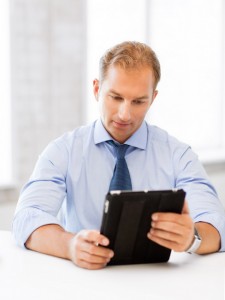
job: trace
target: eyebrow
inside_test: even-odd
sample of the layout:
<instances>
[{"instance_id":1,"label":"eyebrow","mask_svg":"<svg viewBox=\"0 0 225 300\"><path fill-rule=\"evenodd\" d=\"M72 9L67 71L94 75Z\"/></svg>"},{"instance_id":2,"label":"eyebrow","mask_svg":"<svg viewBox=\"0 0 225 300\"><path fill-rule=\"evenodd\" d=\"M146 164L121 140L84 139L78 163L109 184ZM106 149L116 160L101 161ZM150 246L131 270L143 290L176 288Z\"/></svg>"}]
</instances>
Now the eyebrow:
<instances>
[{"instance_id":1,"label":"eyebrow","mask_svg":"<svg viewBox=\"0 0 225 300\"><path fill-rule=\"evenodd\" d=\"M132 99L135 100L142 100L147 99L150 97L147 95L146 95ZM108 93L112 93L120 97L124 98L121 94L112 89L108 91L110 92Z\"/></svg>"}]
</instances>

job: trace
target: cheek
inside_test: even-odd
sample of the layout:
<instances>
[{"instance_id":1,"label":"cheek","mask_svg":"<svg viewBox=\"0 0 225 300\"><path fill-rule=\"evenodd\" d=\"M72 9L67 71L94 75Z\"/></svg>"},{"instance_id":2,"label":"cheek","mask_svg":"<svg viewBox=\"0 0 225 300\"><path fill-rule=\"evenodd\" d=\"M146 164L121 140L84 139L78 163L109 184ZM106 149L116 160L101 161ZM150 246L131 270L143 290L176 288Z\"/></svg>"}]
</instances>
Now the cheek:
<instances>
[{"instance_id":1,"label":"cheek","mask_svg":"<svg viewBox=\"0 0 225 300\"><path fill-rule=\"evenodd\" d=\"M115 110L115 107L110 100L105 99L105 100L102 101L101 106L102 111L107 115L111 115Z\"/></svg>"},{"instance_id":2,"label":"cheek","mask_svg":"<svg viewBox=\"0 0 225 300\"><path fill-rule=\"evenodd\" d=\"M99 108L100 114L102 118L102 119L106 120L108 115L109 115L110 109L108 106L107 101L106 101L102 99L99 101Z\"/></svg>"},{"instance_id":3,"label":"cheek","mask_svg":"<svg viewBox=\"0 0 225 300\"><path fill-rule=\"evenodd\" d=\"M135 115L136 120L139 120L137 121L142 122L146 115L148 111L148 108L144 108L146 109L141 109L140 111L136 112L136 117Z\"/></svg>"}]
</instances>

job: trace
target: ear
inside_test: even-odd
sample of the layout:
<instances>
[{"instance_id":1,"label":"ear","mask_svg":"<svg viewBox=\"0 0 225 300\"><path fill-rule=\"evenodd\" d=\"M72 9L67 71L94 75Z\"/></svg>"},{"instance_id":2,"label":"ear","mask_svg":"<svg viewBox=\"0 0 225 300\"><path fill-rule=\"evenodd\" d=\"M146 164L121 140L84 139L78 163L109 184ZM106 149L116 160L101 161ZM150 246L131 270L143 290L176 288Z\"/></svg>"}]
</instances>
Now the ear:
<instances>
[{"instance_id":1,"label":"ear","mask_svg":"<svg viewBox=\"0 0 225 300\"><path fill-rule=\"evenodd\" d=\"M153 103L155 99L158 94L158 91L156 89L153 94L152 101L151 105Z\"/></svg>"},{"instance_id":2,"label":"ear","mask_svg":"<svg viewBox=\"0 0 225 300\"><path fill-rule=\"evenodd\" d=\"M99 80L98 79L94 79L93 82L93 92L96 99L98 101L99 87Z\"/></svg>"}]
</instances>

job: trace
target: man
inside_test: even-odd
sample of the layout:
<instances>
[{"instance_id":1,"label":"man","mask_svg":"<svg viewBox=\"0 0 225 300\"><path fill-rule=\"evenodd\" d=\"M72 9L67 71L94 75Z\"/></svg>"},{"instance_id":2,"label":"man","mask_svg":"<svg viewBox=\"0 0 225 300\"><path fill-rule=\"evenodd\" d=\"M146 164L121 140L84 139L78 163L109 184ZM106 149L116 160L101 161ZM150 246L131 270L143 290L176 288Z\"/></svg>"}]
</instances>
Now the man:
<instances>
[{"instance_id":1,"label":"man","mask_svg":"<svg viewBox=\"0 0 225 300\"><path fill-rule=\"evenodd\" d=\"M202 254L225 250L225 217L224 210L197 157L187 145L179 142L164 131L143 121L157 94L156 86L160 78L160 65L154 52L147 45L136 42L124 42L107 51L100 61L100 77L93 82L94 95L99 104L100 112L100 119L87 126L80 127L52 142L41 155L30 179L23 189L17 207L13 225L14 234L19 244L33 250L63 258L69 259L82 268L97 269L104 267L114 255L113 251L106 247L109 243L108 239L99 233L105 195L107 194L115 165L115 148L107 141L112 140L117 143L129 145L125 158L128 166L133 190L183 188L186 192L186 200L181 214L169 213L155 213L149 221L149 229L148 238L163 246L167 247L175 251L190 251ZM195 247L196 229L201 239Z\"/></svg>"}]
</instances>

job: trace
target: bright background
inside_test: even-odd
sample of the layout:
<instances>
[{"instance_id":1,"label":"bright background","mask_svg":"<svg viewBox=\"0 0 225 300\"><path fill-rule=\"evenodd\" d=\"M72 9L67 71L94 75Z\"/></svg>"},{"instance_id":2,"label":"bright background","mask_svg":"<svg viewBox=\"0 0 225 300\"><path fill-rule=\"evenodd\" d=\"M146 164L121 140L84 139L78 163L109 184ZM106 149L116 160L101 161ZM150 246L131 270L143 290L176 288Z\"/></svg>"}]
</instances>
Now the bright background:
<instances>
[{"instance_id":1,"label":"bright background","mask_svg":"<svg viewBox=\"0 0 225 300\"><path fill-rule=\"evenodd\" d=\"M221 0L63 0L0 0L0 158L0 228L9 228L20 189L30 176L38 156L50 141L65 132L97 118L97 105L92 93L92 80L98 76L98 61L106 49L123 40L138 40L149 44L158 55L162 69L162 78L158 87L159 93L147 118L150 123L160 126L183 141L189 143L198 154L207 170L210 177L217 189L221 199L225 204L225 123L224 119L225 111L225 1Z\"/></svg>"}]
</instances>

